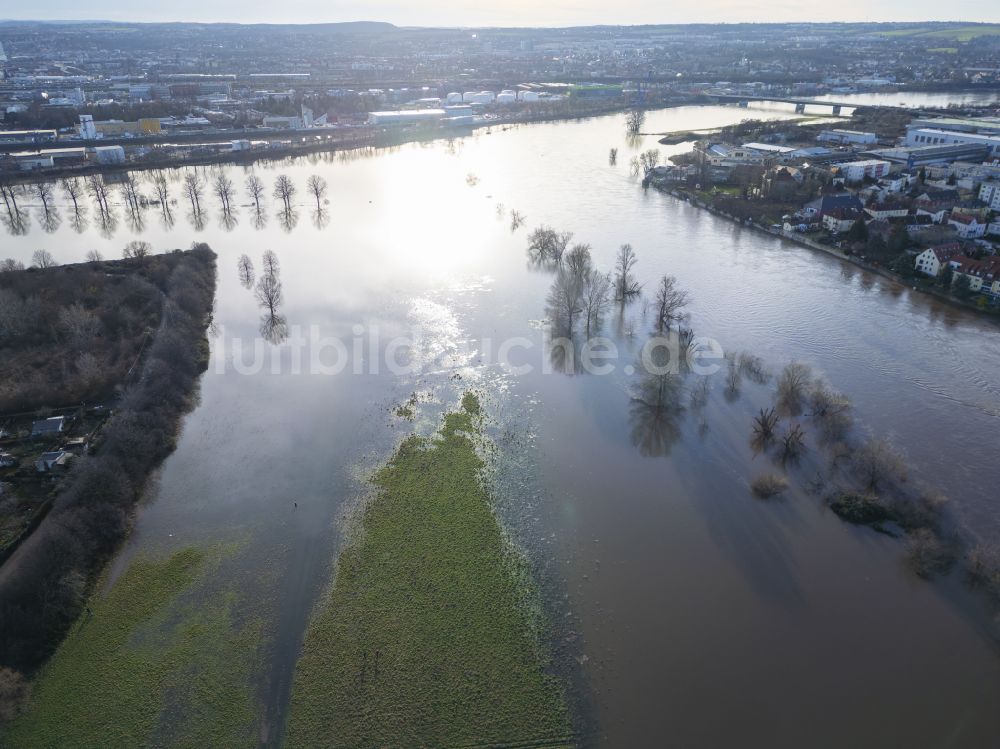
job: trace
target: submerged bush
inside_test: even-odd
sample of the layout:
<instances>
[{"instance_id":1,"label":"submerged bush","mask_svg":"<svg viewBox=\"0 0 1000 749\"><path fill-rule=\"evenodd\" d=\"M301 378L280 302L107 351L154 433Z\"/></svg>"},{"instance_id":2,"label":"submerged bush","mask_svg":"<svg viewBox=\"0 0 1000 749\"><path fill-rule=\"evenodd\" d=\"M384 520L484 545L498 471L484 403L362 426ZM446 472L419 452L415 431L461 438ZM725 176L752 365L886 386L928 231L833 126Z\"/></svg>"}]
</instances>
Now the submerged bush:
<instances>
[{"instance_id":1,"label":"submerged bush","mask_svg":"<svg viewBox=\"0 0 1000 749\"><path fill-rule=\"evenodd\" d=\"M877 496L872 495L849 493L842 493L829 503L831 510L843 520L857 525L875 525L892 519L892 515L886 507L882 504Z\"/></svg>"},{"instance_id":2,"label":"submerged bush","mask_svg":"<svg viewBox=\"0 0 1000 749\"><path fill-rule=\"evenodd\" d=\"M935 574L947 572L956 559L952 548L944 543L929 529L918 529L907 535L907 561L914 573L921 577L926 579L931 577Z\"/></svg>"},{"instance_id":3,"label":"submerged bush","mask_svg":"<svg viewBox=\"0 0 1000 749\"><path fill-rule=\"evenodd\" d=\"M755 497L762 499L767 499L776 496L788 488L788 480L783 476L776 474L762 474L753 479L751 485L751 489Z\"/></svg>"}]
</instances>

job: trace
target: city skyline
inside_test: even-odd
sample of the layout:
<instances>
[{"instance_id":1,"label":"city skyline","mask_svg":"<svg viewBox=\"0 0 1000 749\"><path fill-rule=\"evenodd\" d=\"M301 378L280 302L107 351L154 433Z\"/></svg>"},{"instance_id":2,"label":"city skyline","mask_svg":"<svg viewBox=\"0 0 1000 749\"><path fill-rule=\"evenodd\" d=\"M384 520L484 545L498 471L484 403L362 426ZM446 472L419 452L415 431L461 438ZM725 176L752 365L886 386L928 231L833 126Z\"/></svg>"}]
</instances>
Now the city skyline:
<instances>
[{"instance_id":1,"label":"city skyline","mask_svg":"<svg viewBox=\"0 0 1000 749\"><path fill-rule=\"evenodd\" d=\"M624 6L612 6L592 0L575 3L535 3L524 0L512 0L500 6L473 6L453 0L442 0L418 6L397 0L321 4L313 0L276 12L274 4L257 2L241 3L230 0L202 3L180 0L167 6L153 5L142 7L104 0L82 6L65 0L47 0L9 12L0 20L75 20L132 22L268 23L279 24L331 23L361 21L387 22L402 26L445 27L560 27L565 26L727 23L880 22L932 22L987 23L1000 21L1000 7L985 15L983 7L964 0L944 6L924 0L913 2L894 0L872 4L855 0L819 9L785 1L768 4L766 10L750 0L717 0L692 7L666 9L652 0L635 0Z\"/></svg>"}]
</instances>

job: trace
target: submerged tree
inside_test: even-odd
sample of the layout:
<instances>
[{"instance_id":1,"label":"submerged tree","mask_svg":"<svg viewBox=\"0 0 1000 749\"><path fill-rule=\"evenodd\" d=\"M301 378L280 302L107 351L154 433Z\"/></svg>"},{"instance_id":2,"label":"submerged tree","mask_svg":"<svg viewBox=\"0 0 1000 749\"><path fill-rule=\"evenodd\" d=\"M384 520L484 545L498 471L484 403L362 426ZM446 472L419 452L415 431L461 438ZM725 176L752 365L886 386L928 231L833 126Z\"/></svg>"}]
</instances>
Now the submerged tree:
<instances>
[{"instance_id":1,"label":"submerged tree","mask_svg":"<svg viewBox=\"0 0 1000 749\"><path fill-rule=\"evenodd\" d=\"M777 400L779 409L790 415L796 415L800 413L803 407L812 377L810 367L800 362L790 362L783 370L778 380L777 387Z\"/></svg>"},{"instance_id":2,"label":"submerged tree","mask_svg":"<svg viewBox=\"0 0 1000 749\"><path fill-rule=\"evenodd\" d=\"M593 329L599 328L600 324L609 302L612 284L610 275L597 271L591 271L587 277L583 296L585 316L586 334L589 338Z\"/></svg>"},{"instance_id":3,"label":"submerged tree","mask_svg":"<svg viewBox=\"0 0 1000 749\"><path fill-rule=\"evenodd\" d=\"M263 253L262 260L263 270L265 274L275 276L279 275L280 267L278 257L272 250L267 250Z\"/></svg>"},{"instance_id":4,"label":"submerged tree","mask_svg":"<svg viewBox=\"0 0 1000 749\"><path fill-rule=\"evenodd\" d=\"M322 211L322 203L327 193L328 187L327 182L323 177L314 174L309 177L307 181L307 189L313 196L316 202L316 207L317 211Z\"/></svg>"},{"instance_id":5,"label":"submerged tree","mask_svg":"<svg viewBox=\"0 0 1000 749\"><path fill-rule=\"evenodd\" d=\"M568 232L561 233L547 226L539 226L529 236L528 254L532 262L537 265L549 265L554 266L561 262L564 253L572 237L572 233Z\"/></svg>"},{"instance_id":6,"label":"submerged tree","mask_svg":"<svg viewBox=\"0 0 1000 749\"><path fill-rule=\"evenodd\" d=\"M256 174L250 174L246 180L246 187L249 198L253 202L255 210L258 215L262 213L261 200L265 192L265 187L263 182Z\"/></svg>"},{"instance_id":7,"label":"submerged tree","mask_svg":"<svg viewBox=\"0 0 1000 749\"><path fill-rule=\"evenodd\" d=\"M270 273L265 273L259 278L255 287L255 297L258 303L269 315L273 316L278 314L278 309L282 301L282 286L280 280L277 276Z\"/></svg>"},{"instance_id":8,"label":"submerged tree","mask_svg":"<svg viewBox=\"0 0 1000 749\"><path fill-rule=\"evenodd\" d=\"M565 267L559 267L557 271L547 298L547 308L550 321L557 332L563 335L572 336L576 318L582 311L583 294L585 278L574 273Z\"/></svg>"},{"instance_id":9,"label":"submerged tree","mask_svg":"<svg viewBox=\"0 0 1000 749\"><path fill-rule=\"evenodd\" d=\"M197 221L201 215L201 200L203 189L203 185L200 177L194 170L185 174L183 181L183 188L186 196L191 204L192 212Z\"/></svg>"},{"instance_id":10,"label":"submerged tree","mask_svg":"<svg viewBox=\"0 0 1000 749\"><path fill-rule=\"evenodd\" d=\"M287 175L281 174L276 177L274 191L274 197L281 200L286 213L291 212L291 202L296 191L294 184Z\"/></svg>"},{"instance_id":11,"label":"submerged tree","mask_svg":"<svg viewBox=\"0 0 1000 749\"><path fill-rule=\"evenodd\" d=\"M231 203L234 193L233 182L223 173L219 173L215 178L213 182L213 190L220 203L224 215L231 215L232 209Z\"/></svg>"},{"instance_id":12,"label":"submerged tree","mask_svg":"<svg viewBox=\"0 0 1000 749\"><path fill-rule=\"evenodd\" d=\"M242 254L238 261L238 270L241 285L248 289L254 285L255 273L253 263L251 259L247 254Z\"/></svg>"},{"instance_id":13,"label":"submerged tree","mask_svg":"<svg viewBox=\"0 0 1000 749\"><path fill-rule=\"evenodd\" d=\"M79 202L83 194L83 189L79 179L74 177L63 179L60 184L62 191L67 198L72 202L74 214L79 216L81 209Z\"/></svg>"},{"instance_id":14,"label":"submerged tree","mask_svg":"<svg viewBox=\"0 0 1000 749\"><path fill-rule=\"evenodd\" d=\"M687 306L689 299L688 293L678 288L676 277L663 275L657 290L655 301L655 318L657 331L661 333L670 327L674 322L678 322L684 319L683 309Z\"/></svg>"},{"instance_id":15,"label":"submerged tree","mask_svg":"<svg viewBox=\"0 0 1000 749\"><path fill-rule=\"evenodd\" d=\"M629 110L626 114L626 130L628 134L637 135L640 133L645 120L645 112L638 108Z\"/></svg>"},{"instance_id":16,"label":"submerged tree","mask_svg":"<svg viewBox=\"0 0 1000 749\"><path fill-rule=\"evenodd\" d=\"M635 280L632 270L637 262L637 257L631 245L626 243L620 247L616 261L614 285L615 300L624 302L640 293L640 284Z\"/></svg>"}]
</instances>

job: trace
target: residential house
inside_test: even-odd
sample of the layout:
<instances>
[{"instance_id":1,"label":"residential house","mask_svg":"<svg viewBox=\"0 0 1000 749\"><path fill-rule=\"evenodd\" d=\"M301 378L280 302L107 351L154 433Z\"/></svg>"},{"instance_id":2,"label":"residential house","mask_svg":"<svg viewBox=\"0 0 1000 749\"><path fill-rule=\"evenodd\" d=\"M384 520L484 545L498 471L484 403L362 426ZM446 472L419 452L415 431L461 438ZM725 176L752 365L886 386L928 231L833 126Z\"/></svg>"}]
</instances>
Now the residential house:
<instances>
[{"instance_id":1,"label":"residential house","mask_svg":"<svg viewBox=\"0 0 1000 749\"><path fill-rule=\"evenodd\" d=\"M825 229L830 232L837 234L849 231L856 222L864 217L864 212L856 208L847 207L835 209L824 214L822 218L822 222Z\"/></svg>"},{"instance_id":2,"label":"residential house","mask_svg":"<svg viewBox=\"0 0 1000 749\"><path fill-rule=\"evenodd\" d=\"M72 454L62 450L58 450L44 453L35 461L36 470L40 473L50 472L59 466L63 466L73 457Z\"/></svg>"},{"instance_id":3,"label":"residential house","mask_svg":"<svg viewBox=\"0 0 1000 749\"><path fill-rule=\"evenodd\" d=\"M1000 182L985 182L981 184L979 192L979 200L988 206L991 210L1000 212Z\"/></svg>"},{"instance_id":4,"label":"residential house","mask_svg":"<svg viewBox=\"0 0 1000 749\"><path fill-rule=\"evenodd\" d=\"M954 270L953 285L961 275L967 277L969 281L969 289L974 293L982 293L990 296L994 299L1000 298L1000 257L988 257L981 259L975 259L962 255L951 259L950 264Z\"/></svg>"},{"instance_id":5,"label":"residential house","mask_svg":"<svg viewBox=\"0 0 1000 749\"><path fill-rule=\"evenodd\" d=\"M979 238L985 235L988 224L979 222L975 216L972 216L953 212L948 219L948 224L954 226L958 235L962 239L974 239Z\"/></svg>"},{"instance_id":6,"label":"residential house","mask_svg":"<svg viewBox=\"0 0 1000 749\"><path fill-rule=\"evenodd\" d=\"M61 433L65 430L65 416L55 416L33 422L31 436L35 438L45 437Z\"/></svg>"},{"instance_id":7,"label":"residential house","mask_svg":"<svg viewBox=\"0 0 1000 749\"><path fill-rule=\"evenodd\" d=\"M916 270L929 276L938 277L943 270L946 264L956 257L962 256L963 246L958 243L952 243L929 248L918 254L915 259L915 266Z\"/></svg>"},{"instance_id":8,"label":"residential house","mask_svg":"<svg viewBox=\"0 0 1000 749\"><path fill-rule=\"evenodd\" d=\"M991 212L990 207L984 202L978 199L962 200L954 206L951 212L952 216L959 214L977 217L981 223L985 222Z\"/></svg>"},{"instance_id":9,"label":"residential house","mask_svg":"<svg viewBox=\"0 0 1000 749\"><path fill-rule=\"evenodd\" d=\"M886 220L894 218L905 218L909 213L909 206L905 201L897 199L889 199L866 206L864 210L871 218L879 220Z\"/></svg>"},{"instance_id":10,"label":"residential house","mask_svg":"<svg viewBox=\"0 0 1000 749\"><path fill-rule=\"evenodd\" d=\"M822 219L826 214L836 210L845 209L854 209L860 214L863 210L864 206L856 196L850 193L824 195L806 204L803 208L802 212L804 216Z\"/></svg>"}]
</instances>

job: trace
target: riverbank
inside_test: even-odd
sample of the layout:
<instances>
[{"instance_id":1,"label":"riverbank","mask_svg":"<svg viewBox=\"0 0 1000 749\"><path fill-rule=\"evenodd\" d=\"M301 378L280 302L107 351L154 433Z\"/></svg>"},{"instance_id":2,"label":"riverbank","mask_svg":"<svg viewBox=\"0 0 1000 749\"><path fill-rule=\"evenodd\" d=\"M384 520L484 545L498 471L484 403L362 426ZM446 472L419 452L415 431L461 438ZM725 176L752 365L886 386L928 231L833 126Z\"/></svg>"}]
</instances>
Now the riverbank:
<instances>
[{"instance_id":1,"label":"riverbank","mask_svg":"<svg viewBox=\"0 0 1000 749\"><path fill-rule=\"evenodd\" d=\"M438 437L407 437L389 463L372 477L377 496L364 508L356 539L340 554L332 590L308 629L294 680L286 737L288 747L337 746L569 746L574 743L561 686L546 668L529 571L502 532L479 476L484 467L476 446L481 437L479 400L466 392L460 410L447 414Z\"/></svg>"},{"instance_id":2,"label":"riverbank","mask_svg":"<svg viewBox=\"0 0 1000 749\"><path fill-rule=\"evenodd\" d=\"M91 164L75 167L36 169L26 172L15 172L3 175L6 184L30 184L44 180L53 180L97 174L117 174L194 166L206 166L218 164L242 164L246 165L311 154L332 153L369 148L389 148L415 142L424 142L465 136L477 131L499 127L504 128L518 125L579 120L627 111L631 107L623 101L588 107L580 111L537 113L520 113L516 116L498 117L468 125L446 128L417 127L401 131L364 129L360 135L336 139L329 135L323 136L321 132L293 131L266 134L269 141L300 138L304 141L296 144L288 143L264 148L207 154L190 154L180 158L148 158L141 161L116 164ZM684 100L675 102L659 102L646 108L668 108L696 103ZM234 132L229 138L253 138L253 132ZM312 142L306 141L307 133L313 138ZM211 141L218 141L221 136L214 136ZM135 140L123 142L135 145Z\"/></svg>"},{"instance_id":3,"label":"riverbank","mask_svg":"<svg viewBox=\"0 0 1000 749\"><path fill-rule=\"evenodd\" d=\"M856 255L850 254L836 247L817 242L799 233L787 232L762 226L751 221L746 221L720 210L682 190L661 185L653 185L654 189L719 217L730 221L742 227L780 238L823 253L856 266L894 282L912 291L926 294L955 307L976 313L982 317L1000 324L1000 308L983 308L973 303L924 285L913 284L913 279L909 279L882 266L872 265Z\"/></svg>"}]
</instances>

